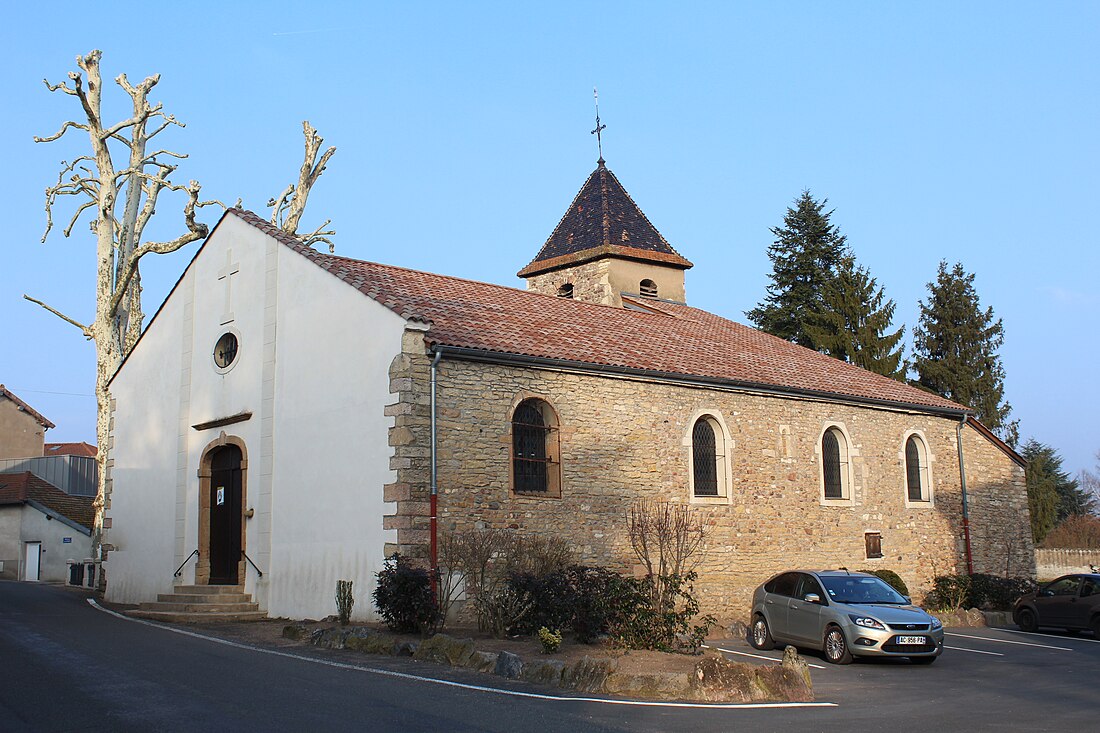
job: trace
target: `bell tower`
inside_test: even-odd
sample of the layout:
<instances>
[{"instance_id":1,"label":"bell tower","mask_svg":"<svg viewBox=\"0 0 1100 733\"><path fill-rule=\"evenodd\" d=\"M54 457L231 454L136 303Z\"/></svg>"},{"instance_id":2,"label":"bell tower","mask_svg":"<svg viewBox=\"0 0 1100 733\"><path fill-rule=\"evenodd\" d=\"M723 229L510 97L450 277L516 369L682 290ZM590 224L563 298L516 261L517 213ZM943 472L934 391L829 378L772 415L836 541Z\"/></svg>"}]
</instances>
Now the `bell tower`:
<instances>
[{"instance_id":1,"label":"bell tower","mask_svg":"<svg viewBox=\"0 0 1100 733\"><path fill-rule=\"evenodd\" d=\"M693 265L672 248L635 203L601 156L595 169L585 182L553 232L536 256L517 276L527 279L527 290L621 307L623 295L686 302L684 272Z\"/></svg>"}]
</instances>

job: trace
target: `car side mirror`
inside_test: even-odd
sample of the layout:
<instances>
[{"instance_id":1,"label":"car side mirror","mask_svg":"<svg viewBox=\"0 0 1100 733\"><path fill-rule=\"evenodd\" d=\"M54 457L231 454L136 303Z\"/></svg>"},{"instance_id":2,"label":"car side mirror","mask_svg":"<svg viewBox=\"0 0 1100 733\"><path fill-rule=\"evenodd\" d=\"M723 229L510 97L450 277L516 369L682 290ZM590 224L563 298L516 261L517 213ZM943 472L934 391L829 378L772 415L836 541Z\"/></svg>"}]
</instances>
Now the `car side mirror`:
<instances>
[{"instance_id":1,"label":"car side mirror","mask_svg":"<svg viewBox=\"0 0 1100 733\"><path fill-rule=\"evenodd\" d=\"M818 594L814 593L808 593L804 596L803 600L808 603L821 604L821 598Z\"/></svg>"},{"instance_id":2,"label":"car side mirror","mask_svg":"<svg viewBox=\"0 0 1100 733\"><path fill-rule=\"evenodd\" d=\"M903 596L902 596L906 604L911 605L912 605L912 600L911 596L905 595Z\"/></svg>"},{"instance_id":3,"label":"car side mirror","mask_svg":"<svg viewBox=\"0 0 1100 733\"><path fill-rule=\"evenodd\" d=\"M1043 589L1038 592L1039 597L1054 597L1054 592L1047 589Z\"/></svg>"}]
</instances>

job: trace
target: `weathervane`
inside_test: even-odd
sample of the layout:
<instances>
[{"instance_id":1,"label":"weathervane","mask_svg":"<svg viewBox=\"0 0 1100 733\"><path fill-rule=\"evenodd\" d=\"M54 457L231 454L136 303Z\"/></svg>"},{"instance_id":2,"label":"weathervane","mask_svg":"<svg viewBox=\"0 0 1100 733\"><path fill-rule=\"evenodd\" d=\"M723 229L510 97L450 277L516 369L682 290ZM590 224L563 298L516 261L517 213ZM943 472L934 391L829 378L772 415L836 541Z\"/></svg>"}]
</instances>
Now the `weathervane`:
<instances>
[{"instance_id":1,"label":"weathervane","mask_svg":"<svg viewBox=\"0 0 1100 733\"><path fill-rule=\"evenodd\" d=\"M598 143L599 157L598 163L603 163L604 161L602 154L602 142L601 133L606 127L606 125L601 125L598 106L598 91L594 86L594 94L596 114L596 128L589 134L596 134Z\"/></svg>"}]
</instances>

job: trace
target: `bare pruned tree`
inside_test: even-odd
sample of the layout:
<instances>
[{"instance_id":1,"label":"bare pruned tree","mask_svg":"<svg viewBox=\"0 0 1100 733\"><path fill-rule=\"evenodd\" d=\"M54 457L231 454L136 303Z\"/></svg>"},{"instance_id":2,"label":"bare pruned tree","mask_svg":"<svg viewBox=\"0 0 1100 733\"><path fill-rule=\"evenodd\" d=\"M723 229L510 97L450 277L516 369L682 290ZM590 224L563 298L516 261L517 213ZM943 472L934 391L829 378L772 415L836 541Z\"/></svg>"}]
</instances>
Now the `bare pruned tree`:
<instances>
[{"instance_id":1,"label":"bare pruned tree","mask_svg":"<svg viewBox=\"0 0 1100 733\"><path fill-rule=\"evenodd\" d=\"M334 251L334 245L330 237L335 235L336 231L324 229L332 222L327 220L309 234L298 234L298 229L311 189L325 169L328 161L336 151L336 147L330 147L317 159L323 140L307 120L302 123L305 140L305 156L300 170L298 183L289 185L278 197L269 200L267 206L273 209L270 222L286 233L297 238L309 246L324 242L328 244L330 253Z\"/></svg>"},{"instance_id":2,"label":"bare pruned tree","mask_svg":"<svg viewBox=\"0 0 1100 733\"><path fill-rule=\"evenodd\" d=\"M640 498L631 505L628 516L628 533L633 551L645 568L653 583L654 602L661 611L669 609L674 602L674 585L692 572L702 558L702 552L710 527L706 517L687 506ZM664 579L674 579L671 584Z\"/></svg>"},{"instance_id":3,"label":"bare pruned tree","mask_svg":"<svg viewBox=\"0 0 1100 733\"><path fill-rule=\"evenodd\" d=\"M93 537L93 552L98 551L102 533L102 511L108 487L105 470L109 431L109 381L140 335L143 321L139 262L145 255L170 253L207 236L209 228L196 220L196 208L219 202L199 200L200 186L195 180L183 186L170 180L184 154L161 148L151 149L151 141L170 126L185 126L158 104L150 103L148 96L161 77L153 74L134 86L123 73L114 79L132 100L131 116L109 125L103 118L101 107L103 88L100 66L101 52L96 50L75 60L81 72L69 72L69 81L53 84L44 79L47 89L74 97L81 106L81 117L64 122L53 136L33 138L42 143L57 141L72 129L87 132L92 154L78 156L71 162L64 161L56 183L46 188L47 227L41 241L45 242L53 227L54 209L64 197L74 197L76 206L63 232L68 238L83 214L91 210L90 228L97 244L95 319L85 324L30 296L23 296L80 329L96 346L97 441L100 448L100 480ZM145 241L144 231L154 213L161 192L183 192L183 233L168 241Z\"/></svg>"}]
</instances>

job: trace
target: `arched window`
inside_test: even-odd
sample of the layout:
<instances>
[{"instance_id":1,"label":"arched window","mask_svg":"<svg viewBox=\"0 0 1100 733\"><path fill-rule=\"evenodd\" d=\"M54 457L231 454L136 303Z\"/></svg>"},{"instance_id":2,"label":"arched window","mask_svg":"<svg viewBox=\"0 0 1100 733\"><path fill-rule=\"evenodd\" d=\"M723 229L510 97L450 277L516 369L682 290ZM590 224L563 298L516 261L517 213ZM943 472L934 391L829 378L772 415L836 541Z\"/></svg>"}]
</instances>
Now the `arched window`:
<instances>
[{"instance_id":1,"label":"arched window","mask_svg":"<svg viewBox=\"0 0 1100 733\"><path fill-rule=\"evenodd\" d=\"M642 279L639 284L639 294L644 297L656 298L658 295L658 290L657 285L652 279Z\"/></svg>"},{"instance_id":2,"label":"arched window","mask_svg":"<svg viewBox=\"0 0 1100 733\"><path fill-rule=\"evenodd\" d=\"M916 434L908 436L905 446L905 461L907 498L909 502L930 502L930 486L928 478L928 469L929 465L926 447L923 441Z\"/></svg>"},{"instance_id":3,"label":"arched window","mask_svg":"<svg viewBox=\"0 0 1100 733\"><path fill-rule=\"evenodd\" d=\"M526 399L517 406L512 417L512 468L513 488L515 492L551 495L560 495L560 474L557 418L549 403L538 399Z\"/></svg>"},{"instance_id":4,"label":"arched window","mask_svg":"<svg viewBox=\"0 0 1100 733\"><path fill-rule=\"evenodd\" d=\"M573 299L574 295L574 287L572 283L565 283L559 287L557 293L558 297Z\"/></svg>"},{"instance_id":5,"label":"arched window","mask_svg":"<svg viewBox=\"0 0 1100 733\"><path fill-rule=\"evenodd\" d=\"M848 446L844 435L838 428L832 427L825 431L821 445L824 491L824 499L829 500L844 500L850 498L848 484Z\"/></svg>"},{"instance_id":6,"label":"arched window","mask_svg":"<svg viewBox=\"0 0 1100 733\"><path fill-rule=\"evenodd\" d=\"M719 413L700 413L691 425L690 431L685 435L684 444L689 447L690 490L692 499L704 503L725 502L728 498L728 488L730 481L727 451L730 441L728 434L721 421Z\"/></svg>"},{"instance_id":7,"label":"arched window","mask_svg":"<svg viewBox=\"0 0 1100 733\"><path fill-rule=\"evenodd\" d=\"M694 477L693 488L694 496L719 496L718 483L719 467L717 463L717 451L715 431L706 417L702 417L696 421L692 435L693 473Z\"/></svg>"}]
</instances>

